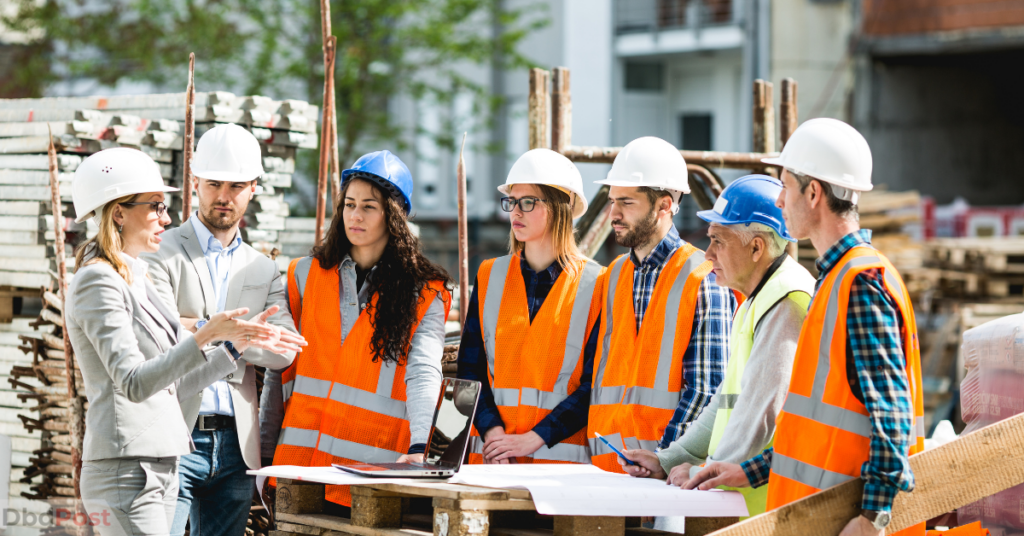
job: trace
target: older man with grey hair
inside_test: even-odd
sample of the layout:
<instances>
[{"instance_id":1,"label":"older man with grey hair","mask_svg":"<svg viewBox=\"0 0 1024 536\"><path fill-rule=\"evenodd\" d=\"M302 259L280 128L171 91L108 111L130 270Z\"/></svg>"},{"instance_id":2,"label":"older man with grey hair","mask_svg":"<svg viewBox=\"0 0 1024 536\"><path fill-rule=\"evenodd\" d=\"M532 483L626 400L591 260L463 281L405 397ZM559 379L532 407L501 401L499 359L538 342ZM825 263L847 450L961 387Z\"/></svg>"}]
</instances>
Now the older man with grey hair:
<instances>
[{"instance_id":1,"label":"older man with grey hair","mask_svg":"<svg viewBox=\"0 0 1024 536\"><path fill-rule=\"evenodd\" d=\"M690 479L691 470L709 461L741 462L759 453L772 443L776 418L785 400L800 332L814 286L812 275L784 252L790 240L780 209L774 205L782 186L777 180L764 175L751 175L736 180L725 189L712 210L699 212L698 216L711 223L708 235L712 240L705 257L712 262L716 279L720 285L742 292L747 298L737 311L732 325L730 355L725 378L714 396L687 432L667 448L656 453L642 450L628 450L625 455L639 464L635 466L624 465L624 469L633 476L666 479L672 485L681 485ZM744 494L750 515L765 512L766 487L739 489ZM675 518L658 518L654 528L682 531L682 523Z\"/></svg>"}]
</instances>

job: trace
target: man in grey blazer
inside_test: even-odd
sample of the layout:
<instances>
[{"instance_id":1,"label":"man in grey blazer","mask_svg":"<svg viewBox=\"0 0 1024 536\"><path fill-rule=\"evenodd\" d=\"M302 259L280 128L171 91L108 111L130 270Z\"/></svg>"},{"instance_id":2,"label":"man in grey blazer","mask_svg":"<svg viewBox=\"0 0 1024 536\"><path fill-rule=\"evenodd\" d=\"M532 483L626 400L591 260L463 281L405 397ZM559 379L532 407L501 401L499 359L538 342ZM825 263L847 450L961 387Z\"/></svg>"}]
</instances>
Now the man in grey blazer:
<instances>
[{"instance_id":1,"label":"man in grey blazer","mask_svg":"<svg viewBox=\"0 0 1024 536\"><path fill-rule=\"evenodd\" d=\"M256 313L276 304L282 309L268 320L270 324L294 332L282 278L276 263L240 240L239 223L256 191L256 179L263 173L260 146L253 135L238 125L228 124L212 128L199 141L193 163L199 209L178 228L165 232L159 252L147 258L154 283L164 301L176 307L185 328L197 329L212 313L244 307ZM235 369L196 395L182 401L182 412L196 444L196 451L180 459L178 504L171 535L184 534L186 521L191 519L191 535L243 534L255 484L245 471L260 468L259 400L256 393L254 365L281 370L290 365L296 355L280 355L254 348L244 352Z\"/></svg>"}]
</instances>

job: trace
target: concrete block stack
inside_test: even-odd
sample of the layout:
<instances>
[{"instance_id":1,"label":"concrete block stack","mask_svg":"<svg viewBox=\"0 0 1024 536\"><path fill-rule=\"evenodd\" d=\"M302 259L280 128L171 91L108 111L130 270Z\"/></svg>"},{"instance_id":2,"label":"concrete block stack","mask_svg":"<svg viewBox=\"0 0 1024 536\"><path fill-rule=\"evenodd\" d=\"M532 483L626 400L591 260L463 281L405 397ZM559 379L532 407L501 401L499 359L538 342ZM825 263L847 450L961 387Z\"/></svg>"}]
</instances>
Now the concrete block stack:
<instances>
[{"instance_id":1,"label":"concrete block stack","mask_svg":"<svg viewBox=\"0 0 1024 536\"><path fill-rule=\"evenodd\" d=\"M93 223L73 224L75 215L71 200L72 174L84 158L105 148L127 146L142 150L156 160L168 185L182 186L185 93L153 95L0 100L0 375L7 375L0 394L0 432L14 437L11 504L45 512L49 505L30 502L27 498L61 504L73 496L70 461L70 421L61 327L61 299L57 294L54 231L46 147L52 138L57 150L64 228L68 245L65 250L69 272L73 269L72 247L98 231ZM291 185L297 150L317 148L318 108L303 101L278 101L262 96L238 96L225 92L196 93L196 140L218 123L234 122L250 129L261 142L266 173L260 191L244 217L242 238L271 257L282 250L278 233L284 230L288 207L283 194ZM181 224L182 196L177 192L169 197L172 226ZM20 534L23 527L9 527L7 534Z\"/></svg>"}]
</instances>

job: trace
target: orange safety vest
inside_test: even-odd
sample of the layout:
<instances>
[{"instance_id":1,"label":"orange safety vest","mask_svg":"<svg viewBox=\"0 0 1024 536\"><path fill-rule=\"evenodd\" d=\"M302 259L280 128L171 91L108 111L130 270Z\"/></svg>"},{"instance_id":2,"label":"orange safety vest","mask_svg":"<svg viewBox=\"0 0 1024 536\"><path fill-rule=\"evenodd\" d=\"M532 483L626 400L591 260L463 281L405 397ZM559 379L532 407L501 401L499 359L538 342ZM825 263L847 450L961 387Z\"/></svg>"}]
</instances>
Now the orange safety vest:
<instances>
[{"instance_id":1,"label":"orange safety vest","mask_svg":"<svg viewBox=\"0 0 1024 536\"><path fill-rule=\"evenodd\" d=\"M872 247L860 246L848 251L821 283L802 327L788 394L782 412L778 415L767 502L769 511L860 476L862 465L868 458L872 424L865 406L853 394L847 376L847 316L849 295L855 276L869 269L882 270L885 289L895 300L903 319L902 333L909 387L915 418L915 432L909 450L911 455L924 449L923 393L921 386L920 350L914 312L908 291L897 271L883 255ZM924 523L897 533L924 535Z\"/></svg>"},{"instance_id":2,"label":"orange safety vest","mask_svg":"<svg viewBox=\"0 0 1024 536\"><path fill-rule=\"evenodd\" d=\"M683 357L689 344L698 293L702 280L712 271L712 264L704 259L704 252L687 243L674 252L661 271L654 288L640 328L637 334L633 295L634 265L627 254L620 256L606 271L601 283L602 324L599 338L589 413L588 434L593 464L607 471L623 472L615 453L595 437L597 432L618 448L655 450L678 405L683 387Z\"/></svg>"},{"instance_id":3,"label":"orange safety vest","mask_svg":"<svg viewBox=\"0 0 1024 536\"><path fill-rule=\"evenodd\" d=\"M273 465L326 466L333 464L394 462L409 449L410 428L406 412L405 365L375 360L370 343L373 332L372 320L367 312L377 300L376 294L371 299L371 306L362 311L348 334L341 333L339 269L323 269L314 257L305 257L291 261L288 272L288 297L296 326L308 344L282 374L285 414ZM414 331L436 297L444 301L446 318L451 303L450 296L441 281L428 283L421 292ZM348 486L327 486L326 499L349 507L351 498ZM308 303L304 298L308 291L311 299Z\"/></svg>"},{"instance_id":4,"label":"orange safety vest","mask_svg":"<svg viewBox=\"0 0 1024 536\"><path fill-rule=\"evenodd\" d=\"M593 261L578 262L576 275L572 276L565 269L558 277L532 322L530 320L525 286L520 266L520 256L517 254L484 261L478 271L478 299L482 333L488 362L488 379L507 434L521 434L529 432L554 409L579 387L584 361L583 353L586 342L600 311L600 302L592 299L602 267ZM517 463L591 463L585 428L553 447L543 446L532 455L516 458ZM474 427L470 441L469 463L483 463L483 441Z\"/></svg>"}]
</instances>

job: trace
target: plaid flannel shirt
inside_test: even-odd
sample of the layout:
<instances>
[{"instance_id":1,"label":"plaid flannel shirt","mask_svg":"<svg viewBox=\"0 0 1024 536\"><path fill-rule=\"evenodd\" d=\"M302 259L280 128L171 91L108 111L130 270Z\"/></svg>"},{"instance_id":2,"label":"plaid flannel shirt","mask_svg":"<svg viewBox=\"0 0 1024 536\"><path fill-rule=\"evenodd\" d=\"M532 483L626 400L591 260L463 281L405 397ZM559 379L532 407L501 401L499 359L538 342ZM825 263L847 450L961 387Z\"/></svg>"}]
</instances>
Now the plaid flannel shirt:
<instances>
[{"instance_id":1,"label":"plaid flannel shirt","mask_svg":"<svg viewBox=\"0 0 1024 536\"><path fill-rule=\"evenodd\" d=\"M909 446L914 439L914 420L901 333L904 321L894 300L884 288L880 270L865 270L854 279L850 293L847 326L850 351L847 360L847 377L857 379L851 385L854 395L865 404L873 424L868 459L861 467L861 477L864 481L862 509L874 511L890 511L896 494L900 491L908 492L914 489L915 483L908 459ZM849 250L860 245L870 245L871 231L861 230L845 236L815 262L819 271L816 291L828 273ZM761 454L741 464L748 479L755 488L768 482L773 450L767 449Z\"/></svg>"},{"instance_id":2,"label":"plaid flannel shirt","mask_svg":"<svg viewBox=\"0 0 1024 536\"><path fill-rule=\"evenodd\" d=\"M723 379L728 357L729 338L732 318L737 306L736 298L729 289L718 286L713 273L705 277L699 289L694 315L690 341L683 359L684 388L678 405L659 443L659 448L667 448L672 442L681 437L707 404ZM673 225L669 232L644 260L640 261L632 249L629 257L634 265L633 297L638 332L657 280L665 264L675 251L685 243Z\"/></svg>"},{"instance_id":3,"label":"plaid flannel shirt","mask_svg":"<svg viewBox=\"0 0 1024 536\"><path fill-rule=\"evenodd\" d=\"M458 378L481 381L481 390L474 424L481 437L492 427L505 426L495 402L489 379L487 359L479 316L479 306L476 282L474 283L458 355ZM589 335L584 351L584 364L579 387L564 400L532 429L542 438L548 447L553 447L585 427L588 419L592 383L593 362L596 351L600 323L599 318ZM557 261L548 268L535 273L522 257L520 266L525 283L529 313L531 322L541 307L562 270Z\"/></svg>"}]
</instances>

